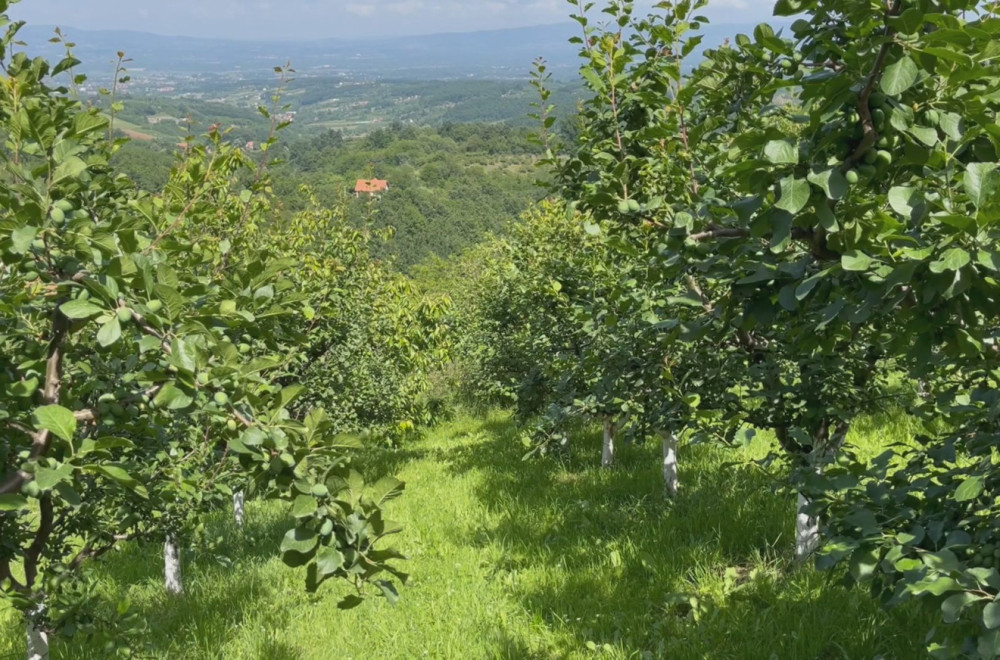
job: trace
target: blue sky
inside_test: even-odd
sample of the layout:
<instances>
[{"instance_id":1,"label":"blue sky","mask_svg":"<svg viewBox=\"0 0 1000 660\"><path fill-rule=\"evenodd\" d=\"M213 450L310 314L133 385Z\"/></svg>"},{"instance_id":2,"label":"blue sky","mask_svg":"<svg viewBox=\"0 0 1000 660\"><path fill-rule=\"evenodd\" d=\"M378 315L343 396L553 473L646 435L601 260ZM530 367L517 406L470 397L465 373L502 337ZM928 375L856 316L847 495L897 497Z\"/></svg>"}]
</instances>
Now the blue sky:
<instances>
[{"instance_id":1,"label":"blue sky","mask_svg":"<svg viewBox=\"0 0 1000 660\"><path fill-rule=\"evenodd\" d=\"M257 39L391 36L515 27L564 21L571 12L566 0L24 0L10 8L9 15L35 24L56 25L86 29L125 29L176 35ZM716 23L759 22L770 16L773 0L712 0L707 14Z\"/></svg>"}]
</instances>

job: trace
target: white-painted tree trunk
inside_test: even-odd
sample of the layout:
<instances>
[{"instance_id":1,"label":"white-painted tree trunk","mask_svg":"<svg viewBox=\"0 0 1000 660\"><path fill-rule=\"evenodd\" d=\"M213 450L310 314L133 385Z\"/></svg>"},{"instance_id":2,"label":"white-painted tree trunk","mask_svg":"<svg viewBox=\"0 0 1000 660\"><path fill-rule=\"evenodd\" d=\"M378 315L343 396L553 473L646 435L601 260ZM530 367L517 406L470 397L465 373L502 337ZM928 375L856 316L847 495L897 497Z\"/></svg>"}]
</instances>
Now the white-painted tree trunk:
<instances>
[{"instance_id":1,"label":"white-painted tree trunk","mask_svg":"<svg viewBox=\"0 0 1000 660\"><path fill-rule=\"evenodd\" d=\"M183 591L181 571L181 559L176 537L172 536L168 536L164 544L164 570L165 586L168 593L175 594L181 594Z\"/></svg>"},{"instance_id":2,"label":"white-painted tree trunk","mask_svg":"<svg viewBox=\"0 0 1000 660\"><path fill-rule=\"evenodd\" d=\"M609 467L613 464L614 458L614 425L611 419L609 418L604 420L603 433L602 460L601 465L605 468Z\"/></svg>"},{"instance_id":3,"label":"white-painted tree trunk","mask_svg":"<svg viewBox=\"0 0 1000 660\"><path fill-rule=\"evenodd\" d=\"M32 619L32 612L26 618L26 654L27 660L49 660L49 646L48 635L45 631L38 628ZM39 612L42 606L39 606Z\"/></svg>"},{"instance_id":4,"label":"white-painted tree trunk","mask_svg":"<svg viewBox=\"0 0 1000 660\"><path fill-rule=\"evenodd\" d=\"M806 512L806 508L810 501L799 492L798 497L798 504L796 516L795 556L797 560L804 560L816 550L819 544L819 523L818 518Z\"/></svg>"},{"instance_id":5,"label":"white-painted tree trunk","mask_svg":"<svg viewBox=\"0 0 1000 660\"><path fill-rule=\"evenodd\" d=\"M245 516L245 496L243 491L236 491L233 495L233 506L235 521L238 526L243 527Z\"/></svg>"},{"instance_id":6,"label":"white-painted tree trunk","mask_svg":"<svg viewBox=\"0 0 1000 660\"><path fill-rule=\"evenodd\" d=\"M663 454L662 471L664 482L664 492L667 497L677 495L679 484L677 466L677 447L678 443L676 435L672 433L661 433Z\"/></svg>"}]
</instances>

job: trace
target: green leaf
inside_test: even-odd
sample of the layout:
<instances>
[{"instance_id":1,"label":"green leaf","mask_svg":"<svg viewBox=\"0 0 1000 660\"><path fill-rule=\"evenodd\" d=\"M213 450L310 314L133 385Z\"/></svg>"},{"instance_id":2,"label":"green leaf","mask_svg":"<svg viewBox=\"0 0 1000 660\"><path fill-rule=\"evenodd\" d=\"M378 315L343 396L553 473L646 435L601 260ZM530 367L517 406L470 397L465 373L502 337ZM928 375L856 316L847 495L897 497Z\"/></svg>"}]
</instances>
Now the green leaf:
<instances>
[{"instance_id":1,"label":"green leaf","mask_svg":"<svg viewBox=\"0 0 1000 660\"><path fill-rule=\"evenodd\" d=\"M869 269L873 261L869 256L857 250L852 250L841 255L841 266L846 271L865 271Z\"/></svg>"},{"instance_id":2,"label":"green leaf","mask_svg":"<svg viewBox=\"0 0 1000 660\"><path fill-rule=\"evenodd\" d=\"M318 536L315 531L301 527L295 527L287 532L282 541L280 547L281 554L292 552L307 555L311 553L316 547L318 542Z\"/></svg>"},{"instance_id":3,"label":"green leaf","mask_svg":"<svg viewBox=\"0 0 1000 660\"><path fill-rule=\"evenodd\" d=\"M945 623L954 623L959 620L964 609L973 602L979 600L978 597L968 592L963 591L950 596L943 601L941 606L942 614L942 618Z\"/></svg>"},{"instance_id":4,"label":"green leaf","mask_svg":"<svg viewBox=\"0 0 1000 660\"><path fill-rule=\"evenodd\" d=\"M7 493L5 494L0 494L0 511L18 511L27 508L28 504L27 498L19 494L11 493Z\"/></svg>"},{"instance_id":5,"label":"green leaf","mask_svg":"<svg viewBox=\"0 0 1000 660\"><path fill-rule=\"evenodd\" d=\"M915 125L910 127L907 131L911 134L919 141L927 147L936 147L940 141L938 133L936 129L928 127Z\"/></svg>"},{"instance_id":6,"label":"green leaf","mask_svg":"<svg viewBox=\"0 0 1000 660\"><path fill-rule=\"evenodd\" d=\"M193 342L186 341L181 338L175 338L171 344L171 353L169 357L169 363L182 371L193 373L197 370L199 365L197 348Z\"/></svg>"},{"instance_id":7,"label":"green leaf","mask_svg":"<svg viewBox=\"0 0 1000 660\"><path fill-rule=\"evenodd\" d=\"M121 337L121 326L117 316L113 316L108 322L102 325L97 334L97 340L99 345L103 347L107 347L118 341Z\"/></svg>"},{"instance_id":8,"label":"green leaf","mask_svg":"<svg viewBox=\"0 0 1000 660\"><path fill-rule=\"evenodd\" d=\"M117 465L109 464L95 464L84 466L83 470L88 472L102 475L144 498L148 498L148 492L145 486L133 477L123 468Z\"/></svg>"},{"instance_id":9,"label":"green leaf","mask_svg":"<svg viewBox=\"0 0 1000 660\"><path fill-rule=\"evenodd\" d=\"M807 176L807 180L811 183L819 187L826 195L830 200L839 200L847 193L849 186L844 176L841 172L839 168L832 168L817 172L812 172Z\"/></svg>"},{"instance_id":10,"label":"green leaf","mask_svg":"<svg viewBox=\"0 0 1000 660\"><path fill-rule=\"evenodd\" d=\"M850 562L850 571L853 577L859 582L863 581L869 578L873 575L878 563L878 556L871 550L858 548L852 555Z\"/></svg>"},{"instance_id":11,"label":"green leaf","mask_svg":"<svg viewBox=\"0 0 1000 660\"><path fill-rule=\"evenodd\" d=\"M42 491L47 491L51 489L61 482L68 481L72 478L73 472L72 466L64 464L55 469L46 467L38 467L35 472L35 482Z\"/></svg>"},{"instance_id":12,"label":"green leaf","mask_svg":"<svg viewBox=\"0 0 1000 660\"><path fill-rule=\"evenodd\" d=\"M283 408L295 400L305 391L305 387L301 385L289 385L282 389L279 396L279 407Z\"/></svg>"},{"instance_id":13,"label":"green leaf","mask_svg":"<svg viewBox=\"0 0 1000 660\"><path fill-rule=\"evenodd\" d=\"M67 318L74 319L88 319L101 314L106 310L94 304L88 300L83 300L77 299L62 304L59 309Z\"/></svg>"},{"instance_id":14,"label":"green leaf","mask_svg":"<svg viewBox=\"0 0 1000 660\"><path fill-rule=\"evenodd\" d=\"M893 186L888 193L888 201L892 209L900 215L908 219L911 218L915 209L921 201L920 193L917 189L906 186Z\"/></svg>"},{"instance_id":15,"label":"green leaf","mask_svg":"<svg viewBox=\"0 0 1000 660\"><path fill-rule=\"evenodd\" d=\"M316 511L318 507L315 498L309 495L298 495L293 502L291 509L291 515L295 518L300 518L311 517Z\"/></svg>"},{"instance_id":16,"label":"green leaf","mask_svg":"<svg viewBox=\"0 0 1000 660\"><path fill-rule=\"evenodd\" d=\"M977 162L967 164L963 179L963 188L977 210L981 209L989 202L996 192L1000 178L997 172L997 163L981 163Z\"/></svg>"},{"instance_id":17,"label":"green leaf","mask_svg":"<svg viewBox=\"0 0 1000 660\"><path fill-rule=\"evenodd\" d=\"M914 34L924 24L924 13L917 8L911 7L904 11L899 17L890 18L889 22L902 34Z\"/></svg>"},{"instance_id":18,"label":"green leaf","mask_svg":"<svg viewBox=\"0 0 1000 660\"><path fill-rule=\"evenodd\" d=\"M67 442L71 442L77 427L77 422L72 411L59 405L47 405L38 408L34 411L35 427L39 429L46 429Z\"/></svg>"},{"instance_id":19,"label":"green leaf","mask_svg":"<svg viewBox=\"0 0 1000 660\"><path fill-rule=\"evenodd\" d=\"M987 629L992 630L1000 628L1000 604L995 601L987 604L983 610L983 624Z\"/></svg>"},{"instance_id":20,"label":"green leaf","mask_svg":"<svg viewBox=\"0 0 1000 660\"><path fill-rule=\"evenodd\" d=\"M57 166L52 176L52 185L60 182L65 179L78 177L81 173L87 169L86 163L77 156L70 156Z\"/></svg>"},{"instance_id":21,"label":"green leaf","mask_svg":"<svg viewBox=\"0 0 1000 660\"><path fill-rule=\"evenodd\" d=\"M333 574L340 570L344 563L344 556L336 547L328 546L320 550L316 556L316 562L317 570L320 575L325 577Z\"/></svg>"},{"instance_id":22,"label":"green leaf","mask_svg":"<svg viewBox=\"0 0 1000 660\"><path fill-rule=\"evenodd\" d=\"M954 499L958 502L964 502L976 499L983 491L984 487L982 476L973 476L967 478L959 485L954 494Z\"/></svg>"},{"instance_id":23,"label":"green leaf","mask_svg":"<svg viewBox=\"0 0 1000 660\"><path fill-rule=\"evenodd\" d=\"M942 254L941 258L933 262L929 265L929 269L935 273L941 273L947 271L956 271L969 264L971 260L971 255L965 250L957 247L948 249Z\"/></svg>"},{"instance_id":24,"label":"green leaf","mask_svg":"<svg viewBox=\"0 0 1000 660\"><path fill-rule=\"evenodd\" d=\"M12 245L12 252L15 254L23 254L28 251L37 233L38 229L32 226L27 226L14 229L11 235Z\"/></svg>"},{"instance_id":25,"label":"green leaf","mask_svg":"<svg viewBox=\"0 0 1000 660\"><path fill-rule=\"evenodd\" d=\"M897 96L901 94L911 87L916 82L918 75L918 68L915 62L908 56L904 55L902 58L886 67L881 80L881 88L884 93L891 96Z\"/></svg>"},{"instance_id":26,"label":"green leaf","mask_svg":"<svg viewBox=\"0 0 1000 660\"><path fill-rule=\"evenodd\" d=\"M776 207L794 215L803 209L809 201L810 193L810 188L809 183L805 180L790 176L780 180L780 198L775 204Z\"/></svg>"},{"instance_id":27,"label":"green leaf","mask_svg":"<svg viewBox=\"0 0 1000 660\"><path fill-rule=\"evenodd\" d=\"M21 398L27 398L34 395L37 390L40 383L39 378L34 376L25 380L16 382L9 385L7 391L10 396Z\"/></svg>"},{"instance_id":28,"label":"green leaf","mask_svg":"<svg viewBox=\"0 0 1000 660\"><path fill-rule=\"evenodd\" d=\"M392 477L387 476L380 479L372 486L372 500L376 505L380 505L387 501L394 499L402 493L405 487L404 482Z\"/></svg>"},{"instance_id":29,"label":"green leaf","mask_svg":"<svg viewBox=\"0 0 1000 660\"><path fill-rule=\"evenodd\" d=\"M777 0L772 13L776 16L791 16L801 12L805 4L805 0Z\"/></svg>"},{"instance_id":30,"label":"green leaf","mask_svg":"<svg viewBox=\"0 0 1000 660\"><path fill-rule=\"evenodd\" d=\"M106 117L100 114L95 110L88 112L82 112L76 115L74 119L74 131L77 136L84 136L90 133L99 131L103 132L108 127L108 121Z\"/></svg>"},{"instance_id":31,"label":"green leaf","mask_svg":"<svg viewBox=\"0 0 1000 660\"><path fill-rule=\"evenodd\" d=\"M580 69L580 73L586 80L590 84L591 88L598 92L602 92L605 88L604 80L592 69L588 67Z\"/></svg>"},{"instance_id":32,"label":"green leaf","mask_svg":"<svg viewBox=\"0 0 1000 660\"><path fill-rule=\"evenodd\" d=\"M189 406L193 403L193 398L172 383L168 383L162 387L153 400L154 405L171 410L177 410L185 408Z\"/></svg>"},{"instance_id":33,"label":"green leaf","mask_svg":"<svg viewBox=\"0 0 1000 660\"><path fill-rule=\"evenodd\" d=\"M976 647L979 658L995 658L1000 656L1000 631L993 630L983 634L979 635Z\"/></svg>"},{"instance_id":34,"label":"green leaf","mask_svg":"<svg viewBox=\"0 0 1000 660\"><path fill-rule=\"evenodd\" d=\"M798 150L795 144L789 140L771 140L764 146L764 154L768 161L774 164L797 164L799 160Z\"/></svg>"}]
</instances>

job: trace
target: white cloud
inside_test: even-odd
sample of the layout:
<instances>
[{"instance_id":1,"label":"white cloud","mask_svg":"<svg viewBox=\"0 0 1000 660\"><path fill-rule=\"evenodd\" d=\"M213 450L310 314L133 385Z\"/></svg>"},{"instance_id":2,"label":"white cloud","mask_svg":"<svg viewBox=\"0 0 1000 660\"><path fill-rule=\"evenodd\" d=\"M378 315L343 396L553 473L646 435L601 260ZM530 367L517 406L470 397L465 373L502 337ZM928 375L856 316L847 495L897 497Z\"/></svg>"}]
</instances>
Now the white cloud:
<instances>
[{"instance_id":1,"label":"white cloud","mask_svg":"<svg viewBox=\"0 0 1000 660\"><path fill-rule=\"evenodd\" d=\"M348 4L344 10L353 15L365 17L374 15L376 9L373 4L369 3L363 4Z\"/></svg>"}]
</instances>

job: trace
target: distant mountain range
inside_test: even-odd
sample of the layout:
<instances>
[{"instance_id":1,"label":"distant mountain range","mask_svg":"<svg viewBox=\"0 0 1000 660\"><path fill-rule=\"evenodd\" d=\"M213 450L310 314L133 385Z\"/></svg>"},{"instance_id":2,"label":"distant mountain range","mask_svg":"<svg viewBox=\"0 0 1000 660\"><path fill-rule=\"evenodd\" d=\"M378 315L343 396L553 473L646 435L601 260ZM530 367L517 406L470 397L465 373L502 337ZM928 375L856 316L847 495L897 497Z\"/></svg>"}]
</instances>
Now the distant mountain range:
<instances>
[{"instance_id":1,"label":"distant mountain range","mask_svg":"<svg viewBox=\"0 0 1000 660\"><path fill-rule=\"evenodd\" d=\"M493 78L526 77L535 58L544 57L556 77L567 77L574 74L579 65L576 46L567 41L579 32L579 26L572 22L511 29L358 40L332 39L301 41L248 41L169 36L130 31L91 31L66 27L62 30L76 45L74 52L85 72L107 74L117 51L124 51L132 61L128 66L134 71L195 75L239 73L251 77L266 74L288 61L299 73L428 79L476 76ZM60 45L48 43L54 27L29 25L20 32L21 39L29 44L29 52L57 59L64 53ZM710 47L739 32L752 32L753 24L710 25L705 31L703 46Z\"/></svg>"}]
</instances>

